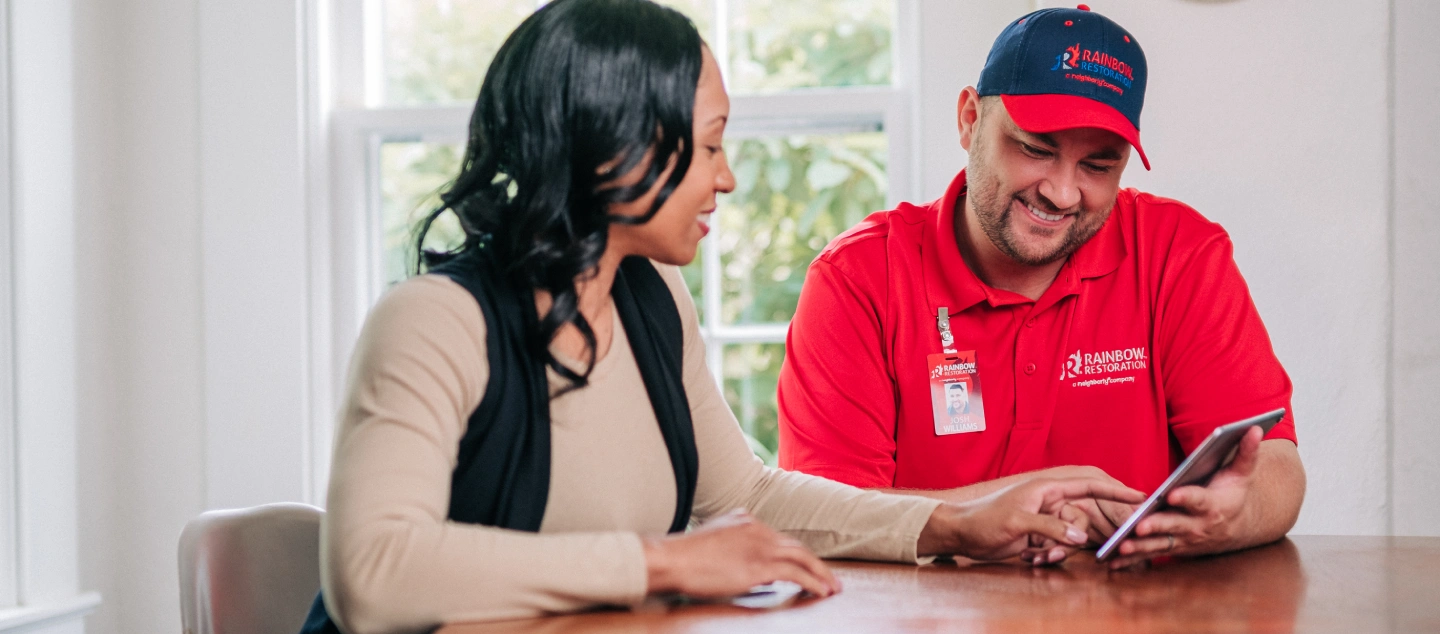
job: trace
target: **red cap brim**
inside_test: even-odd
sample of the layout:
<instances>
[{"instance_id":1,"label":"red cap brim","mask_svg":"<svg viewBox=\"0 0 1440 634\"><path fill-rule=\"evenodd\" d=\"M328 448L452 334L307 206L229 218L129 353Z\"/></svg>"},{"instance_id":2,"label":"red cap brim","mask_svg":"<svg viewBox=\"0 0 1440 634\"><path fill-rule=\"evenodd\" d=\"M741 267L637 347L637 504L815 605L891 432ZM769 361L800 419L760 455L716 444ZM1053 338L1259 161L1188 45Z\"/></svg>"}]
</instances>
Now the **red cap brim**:
<instances>
[{"instance_id":1,"label":"red cap brim","mask_svg":"<svg viewBox=\"0 0 1440 634\"><path fill-rule=\"evenodd\" d=\"M1140 142L1138 129L1123 115L1111 106L1083 97L1059 94L1039 94L1035 95L1001 95L1002 100L1012 120L1023 130L1037 134L1076 128L1095 128L1110 131L1120 136L1135 148L1147 170L1150 165Z\"/></svg>"}]
</instances>

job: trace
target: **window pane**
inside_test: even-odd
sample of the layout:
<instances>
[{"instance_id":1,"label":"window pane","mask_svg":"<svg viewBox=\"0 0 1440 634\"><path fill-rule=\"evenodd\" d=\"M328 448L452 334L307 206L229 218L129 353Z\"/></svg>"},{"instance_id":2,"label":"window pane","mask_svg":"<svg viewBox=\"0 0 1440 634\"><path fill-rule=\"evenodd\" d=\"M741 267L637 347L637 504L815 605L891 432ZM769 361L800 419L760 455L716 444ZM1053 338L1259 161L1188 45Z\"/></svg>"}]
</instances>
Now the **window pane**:
<instances>
[{"instance_id":1,"label":"window pane","mask_svg":"<svg viewBox=\"0 0 1440 634\"><path fill-rule=\"evenodd\" d=\"M776 450L778 439L778 410L776 399L778 377L784 354L784 345L780 343L767 344L739 344L725 346L723 350L723 394L743 428L772 455L761 458L771 458Z\"/></svg>"},{"instance_id":2,"label":"window pane","mask_svg":"<svg viewBox=\"0 0 1440 634\"><path fill-rule=\"evenodd\" d=\"M730 85L736 93L773 92L796 88L879 85L892 83L892 37L896 0L730 0Z\"/></svg>"},{"instance_id":3,"label":"window pane","mask_svg":"<svg viewBox=\"0 0 1440 634\"><path fill-rule=\"evenodd\" d=\"M655 0L660 4L676 9L691 19L694 23L702 38L707 42L713 42L714 36L713 27L715 10L714 5L714 0Z\"/></svg>"},{"instance_id":4,"label":"window pane","mask_svg":"<svg viewBox=\"0 0 1440 634\"><path fill-rule=\"evenodd\" d=\"M473 103L489 63L507 36L537 8L536 0L383 0L383 92L385 105L400 106L435 104Z\"/></svg>"},{"instance_id":5,"label":"window pane","mask_svg":"<svg viewBox=\"0 0 1440 634\"><path fill-rule=\"evenodd\" d=\"M387 285L406 279L413 269L415 260L414 241L418 223L439 204L438 194L458 173L464 149L462 144L423 142L387 142L380 145L381 244L384 279ZM447 213L436 222L427 238L427 248L448 249L463 243L463 233L452 214Z\"/></svg>"},{"instance_id":6,"label":"window pane","mask_svg":"<svg viewBox=\"0 0 1440 634\"><path fill-rule=\"evenodd\" d=\"M722 274L722 314L725 323L742 324L786 322L792 317L807 266L830 240L871 213L885 208L887 143L884 132L861 132L848 134L797 136L732 141L726 144L737 184L735 192L722 198L716 217Z\"/></svg>"},{"instance_id":7,"label":"window pane","mask_svg":"<svg viewBox=\"0 0 1440 634\"><path fill-rule=\"evenodd\" d=\"M538 7L537 0L383 0L383 105L402 106L474 103L491 60L510 33ZM691 18L707 41L713 40L714 0L660 0Z\"/></svg>"}]
</instances>

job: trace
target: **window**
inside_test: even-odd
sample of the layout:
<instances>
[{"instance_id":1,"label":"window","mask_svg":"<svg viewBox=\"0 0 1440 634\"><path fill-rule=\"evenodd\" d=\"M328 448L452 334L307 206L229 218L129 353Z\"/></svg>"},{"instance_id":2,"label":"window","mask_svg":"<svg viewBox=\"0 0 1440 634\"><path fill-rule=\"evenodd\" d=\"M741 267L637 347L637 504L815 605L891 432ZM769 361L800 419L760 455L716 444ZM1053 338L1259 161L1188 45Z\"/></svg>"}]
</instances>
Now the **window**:
<instances>
[{"instance_id":1,"label":"window","mask_svg":"<svg viewBox=\"0 0 1440 634\"><path fill-rule=\"evenodd\" d=\"M788 326L808 264L831 239L872 212L910 195L915 168L908 131L913 95L902 76L909 65L896 41L912 22L914 0L661 0L691 17L720 61L733 101L726 148L737 180L737 191L721 198L715 226L684 273L698 307L713 372L758 454L772 460L777 440L775 390ZM341 321L337 341L350 341L366 310L386 286L404 278L413 260L414 224L438 203L437 192L459 170L470 109L488 63L508 33L544 0L366 0L337 7L333 206L337 256L349 264L339 270L353 274L353 299L337 302ZM458 227L450 223L431 236L441 242L459 237Z\"/></svg>"}]
</instances>

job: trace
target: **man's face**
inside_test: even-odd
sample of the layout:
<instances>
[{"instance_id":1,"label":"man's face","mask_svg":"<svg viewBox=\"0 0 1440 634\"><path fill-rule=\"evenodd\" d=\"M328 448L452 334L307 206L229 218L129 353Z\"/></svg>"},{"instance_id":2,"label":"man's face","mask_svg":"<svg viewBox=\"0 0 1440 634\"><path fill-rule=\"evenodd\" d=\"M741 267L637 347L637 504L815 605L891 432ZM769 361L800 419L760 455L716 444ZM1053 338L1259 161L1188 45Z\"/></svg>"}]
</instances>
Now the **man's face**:
<instances>
[{"instance_id":1,"label":"man's face","mask_svg":"<svg viewBox=\"0 0 1440 634\"><path fill-rule=\"evenodd\" d=\"M964 389L952 387L947 389L947 406L951 409L959 409L963 408L966 399Z\"/></svg>"},{"instance_id":2,"label":"man's face","mask_svg":"<svg viewBox=\"0 0 1440 634\"><path fill-rule=\"evenodd\" d=\"M999 98L986 101L972 127L966 148L970 152L967 174L969 204L986 236L999 251L1023 266L1041 266L1065 259L1099 231L1113 208L1119 188L1119 181L1131 150L1126 140L1111 132L1087 127L1041 134L1028 133L1014 124Z\"/></svg>"}]
</instances>

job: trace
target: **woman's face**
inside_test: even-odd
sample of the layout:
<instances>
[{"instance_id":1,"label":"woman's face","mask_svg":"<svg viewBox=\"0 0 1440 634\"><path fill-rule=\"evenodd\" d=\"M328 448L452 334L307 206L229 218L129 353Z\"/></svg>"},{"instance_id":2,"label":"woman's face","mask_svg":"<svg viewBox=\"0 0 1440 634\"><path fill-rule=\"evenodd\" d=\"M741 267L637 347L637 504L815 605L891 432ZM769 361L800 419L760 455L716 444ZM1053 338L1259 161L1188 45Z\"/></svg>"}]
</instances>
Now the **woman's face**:
<instances>
[{"instance_id":1,"label":"woman's face","mask_svg":"<svg viewBox=\"0 0 1440 634\"><path fill-rule=\"evenodd\" d=\"M736 185L722 146L722 137L728 118L730 106L718 66L708 47L702 47L703 62L696 92L693 120L693 136L695 147L691 164L683 179L650 221L637 225L613 224L610 228L608 250L622 256L641 255L666 264L685 265L694 259L701 239L709 232L711 215L715 210L717 193L732 191ZM643 216L649 209L671 172L667 169L649 193L634 201L613 206L611 212L618 215ZM621 178L621 182L638 182L644 168L643 164Z\"/></svg>"}]
</instances>

